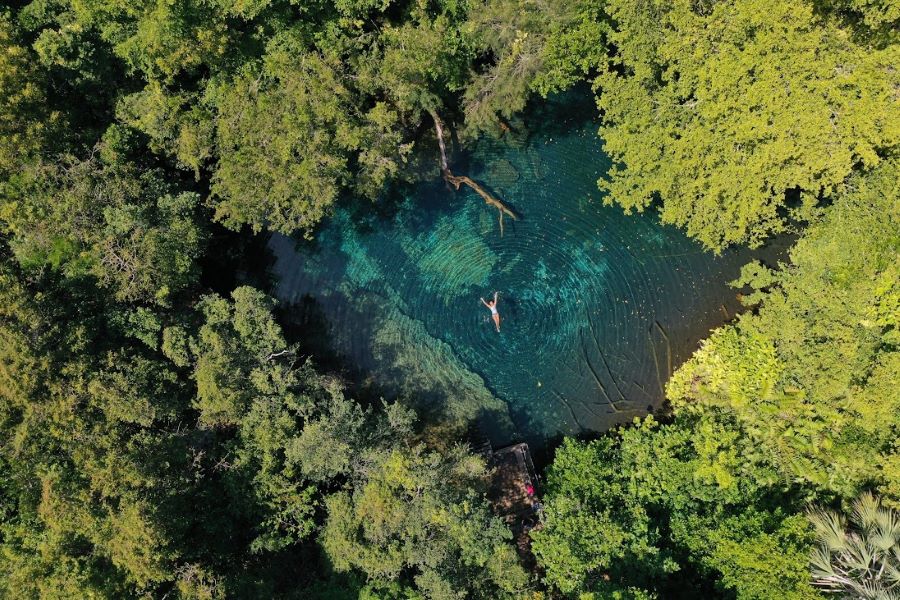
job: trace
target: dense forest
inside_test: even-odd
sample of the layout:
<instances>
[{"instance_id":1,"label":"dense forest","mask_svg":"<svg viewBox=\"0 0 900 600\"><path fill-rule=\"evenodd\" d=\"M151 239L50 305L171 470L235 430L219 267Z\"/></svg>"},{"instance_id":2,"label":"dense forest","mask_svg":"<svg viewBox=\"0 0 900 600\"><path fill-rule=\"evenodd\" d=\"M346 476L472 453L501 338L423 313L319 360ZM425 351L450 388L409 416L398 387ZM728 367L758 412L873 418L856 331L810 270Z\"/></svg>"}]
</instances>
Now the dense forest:
<instances>
[{"instance_id":1,"label":"dense forest","mask_svg":"<svg viewBox=\"0 0 900 600\"><path fill-rule=\"evenodd\" d=\"M830 591L849 598L900 599L900 3L890 0L35 0L7 3L0 15L0 591L8 598L663 598L817 598ZM668 382L666 410L588 440L565 439L545 472L543 525L532 534L531 560L522 557L485 497L487 467L459 435L417 414L403 400L356 399L341 378L303 350L305 331L288 331L254 258L267 231L312 237L338 204L374 212L403 184L442 176L459 187L451 148L508 130L529 101L589 84L596 96L601 137L615 167L598 183L606 201L628 211L652 211L715 252L789 233L797 238L784 265L748 264L737 282L746 311L713 334Z\"/></svg>"}]
</instances>

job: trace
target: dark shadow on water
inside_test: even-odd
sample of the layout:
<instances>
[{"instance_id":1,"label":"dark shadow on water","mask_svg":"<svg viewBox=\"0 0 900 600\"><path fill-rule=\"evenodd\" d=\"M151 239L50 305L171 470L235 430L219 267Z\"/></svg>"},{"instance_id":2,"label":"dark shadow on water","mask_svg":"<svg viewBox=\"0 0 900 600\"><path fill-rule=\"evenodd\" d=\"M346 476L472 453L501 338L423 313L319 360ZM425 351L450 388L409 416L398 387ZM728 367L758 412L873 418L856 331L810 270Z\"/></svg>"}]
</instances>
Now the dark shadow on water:
<instances>
[{"instance_id":1,"label":"dark shadow on water","mask_svg":"<svg viewBox=\"0 0 900 600\"><path fill-rule=\"evenodd\" d=\"M265 234L252 234L247 227L238 233L213 223L209 245L209 249L200 260L201 274L201 285L227 298L234 289L242 285L248 285L264 290L272 290L276 281L271 269L276 260L267 245L269 236Z\"/></svg>"},{"instance_id":2,"label":"dark shadow on water","mask_svg":"<svg viewBox=\"0 0 900 600\"><path fill-rule=\"evenodd\" d=\"M537 138L547 138L561 136L584 127L590 123L595 123L599 126L599 112L594 94L587 83L579 84L564 92L552 94L545 99L535 98L528 105L522 117L527 135L526 143L530 142Z\"/></svg>"},{"instance_id":3,"label":"dark shadow on water","mask_svg":"<svg viewBox=\"0 0 900 600\"><path fill-rule=\"evenodd\" d=\"M444 440L448 444L461 439L466 424L447 412L450 402L447 395L453 390L443 389L435 385L424 387L419 380L415 393L411 394L402 387L406 374L400 368L380 368L378 380L373 377L372 369L357 363L349 357L337 351L331 342L331 326L328 319L329 310L310 295L305 295L299 302L278 305L277 316L289 343L297 344L301 355L312 357L318 371L338 375L347 386L346 392L364 406L378 409L384 401L398 401L415 409L420 426L449 425L449 429L441 429L456 436L453 440ZM497 427L505 418L498 412L485 408L476 420L484 420L494 435L510 435L509 428ZM403 349L381 346L378 361L393 365ZM362 339L367 339L373 332L361 330L354 333ZM371 364L376 360L370 356L364 362ZM385 382L397 382L396 386Z\"/></svg>"},{"instance_id":4,"label":"dark shadow on water","mask_svg":"<svg viewBox=\"0 0 900 600\"><path fill-rule=\"evenodd\" d=\"M372 233L391 223L408 205L408 200L423 183L423 179L414 181L399 181L387 184L381 194L375 199L367 198L358 194L346 194L339 203L347 212L350 217L350 223L359 233L364 234ZM435 174L439 173L436 168Z\"/></svg>"},{"instance_id":5,"label":"dark shadow on water","mask_svg":"<svg viewBox=\"0 0 900 600\"><path fill-rule=\"evenodd\" d=\"M396 395L387 390L375 385L365 369L361 368L335 349L331 341L331 332L326 310L319 301L309 295L305 295L300 301L289 304L279 304L277 311L278 319L282 326L288 343L298 345L300 355L311 357L318 371L338 375L347 386L346 392L365 406L378 407L382 399L391 400L396 399Z\"/></svg>"},{"instance_id":6,"label":"dark shadow on water","mask_svg":"<svg viewBox=\"0 0 900 600\"><path fill-rule=\"evenodd\" d=\"M304 295L300 301L288 304L279 303L276 309L277 318L283 329L286 338L289 344L297 344L301 354L314 357L314 361L320 369L327 371L344 371L346 367L342 363L339 355L329 342L330 333L325 310L320 303L310 295Z\"/></svg>"}]
</instances>

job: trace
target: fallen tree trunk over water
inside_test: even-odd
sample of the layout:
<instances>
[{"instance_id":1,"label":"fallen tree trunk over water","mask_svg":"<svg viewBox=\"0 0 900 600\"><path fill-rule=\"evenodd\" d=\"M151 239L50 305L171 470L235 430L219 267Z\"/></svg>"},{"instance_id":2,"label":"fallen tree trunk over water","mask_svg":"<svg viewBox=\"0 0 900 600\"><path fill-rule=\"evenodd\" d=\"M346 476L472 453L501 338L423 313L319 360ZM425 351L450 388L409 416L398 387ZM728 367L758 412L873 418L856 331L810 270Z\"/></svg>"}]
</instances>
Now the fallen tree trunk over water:
<instances>
[{"instance_id":1,"label":"fallen tree trunk over water","mask_svg":"<svg viewBox=\"0 0 900 600\"><path fill-rule=\"evenodd\" d=\"M493 196L485 190L476 182L469 177L464 175L460 176L454 175L450 169L447 158L442 122L437 113L433 111L428 111L434 122L440 151L441 167L442 177L458 191L461 185L466 185L484 199L486 203L498 209L499 215L499 221L501 236L503 235L503 218L505 214L514 220L518 219L515 212L500 200Z\"/></svg>"}]
</instances>

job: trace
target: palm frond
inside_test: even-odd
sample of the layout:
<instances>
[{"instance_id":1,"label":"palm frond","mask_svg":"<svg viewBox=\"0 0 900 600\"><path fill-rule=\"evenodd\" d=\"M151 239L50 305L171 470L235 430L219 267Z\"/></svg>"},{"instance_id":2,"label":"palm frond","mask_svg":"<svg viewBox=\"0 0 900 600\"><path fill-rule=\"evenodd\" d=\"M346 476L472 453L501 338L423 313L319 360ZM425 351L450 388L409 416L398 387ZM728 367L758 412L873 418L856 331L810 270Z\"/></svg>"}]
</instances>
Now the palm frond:
<instances>
[{"instance_id":1,"label":"palm frond","mask_svg":"<svg viewBox=\"0 0 900 600\"><path fill-rule=\"evenodd\" d=\"M878 517L880 510L880 500L875 497L871 492L864 492L854 503L851 519L856 526L864 532L868 532L877 525Z\"/></svg>"},{"instance_id":2,"label":"palm frond","mask_svg":"<svg viewBox=\"0 0 900 600\"><path fill-rule=\"evenodd\" d=\"M882 577L889 587L896 587L900 588L900 562L893 564L890 562L886 562Z\"/></svg>"},{"instance_id":3,"label":"palm frond","mask_svg":"<svg viewBox=\"0 0 900 600\"><path fill-rule=\"evenodd\" d=\"M810 558L810 564L813 577L817 579L836 575L832 563L832 555L824 546L819 546L812 550Z\"/></svg>"},{"instance_id":4,"label":"palm frond","mask_svg":"<svg viewBox=\"0 0 900 600\"><path fill-rule=\"evenodd\" d=\"M872 536L873 544L880 550L887 552L894 548L900 547L900 514L888 509L880 509L876 517L876 524Z\"/></svg>"},{"instance_id":5,"label":"palm frond","mask_svg":"<svg viewBox=\"0 0 900 600\"><path fill-rule=\"evenodd\" d=\"M832 511L817 509L809 512L808 517L813 526L818 541L830 550L835 551L847 548L847 535L845 531L845 522L842 516Z\"/></svg>"},{"instance_id":6,"label":"palm frond","mask_svg":"<svg viewBox=\"0 0 900 600\"><path fill-rule=\"evenodd\" d=\"M824 591L839 592L847 597L865 600L900 600L900 518L900 513L881 506L880 500L868 493L863 495L855 502L850 519L850 529L842 516L832 511L817 509L807 512L818 542L810 553L810 568L812 583Z\"/></svg>"}]
</instances>

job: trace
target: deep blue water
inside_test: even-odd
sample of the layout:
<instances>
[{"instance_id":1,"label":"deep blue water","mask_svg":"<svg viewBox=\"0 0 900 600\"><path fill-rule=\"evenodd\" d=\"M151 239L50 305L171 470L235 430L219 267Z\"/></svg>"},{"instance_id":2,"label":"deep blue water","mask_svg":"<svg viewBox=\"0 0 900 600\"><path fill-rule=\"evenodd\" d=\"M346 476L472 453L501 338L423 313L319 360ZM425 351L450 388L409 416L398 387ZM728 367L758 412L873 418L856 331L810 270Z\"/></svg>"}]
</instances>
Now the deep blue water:
<instances>
[{"instance_id":1,"label":"deep blue water","mask_svg":"<svg viewBox=\"0 0 900 600\"><path fill-rule=\"evenodd\" d=\"M538 445L559 435L601 431L659 406L664 385L672 370L693 352L701 339L739 309L734 290L727 286L752 255L744 250L715 257L675 228L660 225L652 214L625 215L619 207L605 207L596 183L610 164L601 147L591 105L548 103L528 114L528 136L518 132L499 140L485 139L470 145L468 154L454 156L452 168L483 183L522 215L520 221L505 220L505 233L501 238L496 212L469 190L452 191L440 180L436 160L433 180L417 186L390 216L360 219L341 208L309 245L276 234L269 243L276 256L277 296L293 311L310 311L310 298L326 318L334 350L390 394L405 397L422 409L454 421L477 419L497 445L521 438ZM502 331L497 333L478 297L490 295L499 290Z\"/></svg>"}]
</instances>

